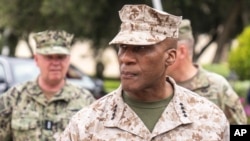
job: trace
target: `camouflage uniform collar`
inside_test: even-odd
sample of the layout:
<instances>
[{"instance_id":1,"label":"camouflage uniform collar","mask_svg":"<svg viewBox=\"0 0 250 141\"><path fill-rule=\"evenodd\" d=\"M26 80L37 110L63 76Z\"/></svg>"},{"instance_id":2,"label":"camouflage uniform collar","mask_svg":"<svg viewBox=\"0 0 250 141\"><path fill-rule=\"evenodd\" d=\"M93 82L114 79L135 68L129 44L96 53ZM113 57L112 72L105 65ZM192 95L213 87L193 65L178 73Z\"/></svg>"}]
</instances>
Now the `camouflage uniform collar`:
<instances>
[{"instance_id":1,"label":"camouflage uniform collar","mask_svg":"<svg viewBox=\"0 0 250 141\"><path fill-rule=\"evenodd\" d=\"M62 90L55 95L50 101L47 101L47 100L43 94L43 93L37 82L38 81L30 81L29 83L28 81L27 90L27 95L33 98L37 101L43 104L47 104L51 102L56 101L62 100L68 102L71 98L72 96L68 93L73 93L69 91L70 87L70 85L67 81L65 84L65 85Z\"/></svg>"},{"instance_id":2,"label":"camouflage uniform collar","mask_svg":"<svg viewBox=\"0 0 250 141\"><path fill-rule=\"evenodd\" d=\"M105 113L102 118L104 119L104 126L107 127L116 127L126 131L143 137L140 133L144 133L151 134L144 124L143 123L139 118L131 109L127 104L125 104L122 98L122 89L121 85L118 89L111 93L106 96L105 95L105 99L108 99L107 104L108 107L105 107L103 112ZM170 101L169 106L167 106L163 113L169 113L167 114L162 114L162 115L161 119L165 119L157 122L156 126L152 134L158 134L166 132L171 130L180 125L187 124L189 124L193 122L189 117L189 113L190 109L188 106L187 102L180 99L182 96L183 92L176 84L172 78L168 77L167 80L173 86L174 90L174 95L172 100ZM169 121L175 121L175 123L173 124L169 124ZM178 117L177 119L172 117ZM128 121L129 118L132 121ZM170 125L168 126L162 126L164 125ZM102 100L101 98L100 101ZM145 128L140 128L143 127Z\"/></svg>"},{"instance_id":3,"label":"camouflage uniform collar","mask_svg":"<svg viewBox=\"0 0 250 141\"><path fill-rule=\"evenodd\" d=\"M210 86L209 81L205 73L204 74L205 70L200 66L201 65L195 64L194 65L198 70L195 76L194 76L188 80L187 80L183 82L178 83L179 85L184 87L192 91L194 91L200 89L204 89Z\"/></svg>"},{"instance_id":4,"label":"camouflage uniform collar","mask_svg":"<svg viewBox=\"0 0 250 141\"><path fill-rule=\"evenodd\" d=\"M183 124L188 124L194 122L188 117L190 116L188 112L191 109L187 106L190 105L186 102L188 101L184 101L181 99L183 94L186 93L186 92L181 89L180 88L176 83L174 79L170 77L166 77L166 81L168 81L172 86L174 90L174 95L172 99L172 102L170 101L172 105L176 108L173 108L176 110L178 117L179 115L180 123ZM167 109L166 111L168 111Z\"/></svg>"}]
</instances>

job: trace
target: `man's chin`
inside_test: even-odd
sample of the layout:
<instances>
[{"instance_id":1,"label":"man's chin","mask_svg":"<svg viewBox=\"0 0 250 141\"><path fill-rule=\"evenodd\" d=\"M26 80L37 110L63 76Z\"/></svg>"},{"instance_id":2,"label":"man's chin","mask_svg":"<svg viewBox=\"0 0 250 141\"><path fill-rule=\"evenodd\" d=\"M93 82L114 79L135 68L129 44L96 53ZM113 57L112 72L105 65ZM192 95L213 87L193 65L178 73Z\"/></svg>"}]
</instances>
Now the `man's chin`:
<instances>
[{"instance_id":1,"label":"man's chin","mask_svg":"<svg viewBox=\"0 0 250 141\"><path fill-rule=\"evenodd\" d=\"M50 78L48 81L48 83L53 84L57 84L62 82L64 80L61 78Z\"/></svg>"},{"instance_id":2,"label":"man's chin","mask_svg":"<svg viewBox=\"0 0 250 141\"><path fill-rule=\"evenodd\" d=\"M134 86L136 85L127 84L123 84L121 85L123 90L126 91L131 92L136 91L139 89Z\"/></svg>"}]
</instances>

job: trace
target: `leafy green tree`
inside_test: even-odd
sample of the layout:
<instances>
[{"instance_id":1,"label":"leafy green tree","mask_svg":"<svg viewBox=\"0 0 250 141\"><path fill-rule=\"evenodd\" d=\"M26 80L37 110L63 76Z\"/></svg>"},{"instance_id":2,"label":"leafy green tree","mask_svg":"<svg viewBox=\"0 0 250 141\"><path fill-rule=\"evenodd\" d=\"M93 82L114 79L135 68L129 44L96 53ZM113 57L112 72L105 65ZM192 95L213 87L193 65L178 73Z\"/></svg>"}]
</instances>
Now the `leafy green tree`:
<instances>
[{"instance_id":1,"label":"leafy green tree","mask_svg":"<svg viewBox=\"0 0 250 141\"><path fill-rule=\"evenodd\" d=\"M229 66L231 70L235 71L240 80L249 80L250 78L250 63L249 59L250 53L250 39L249 41L250 33L250 26L249 26L244 29L244 30L237 38L238 45L233 49L230 51L229 60Z\"/></svg>"},{"instance_id":2,"label":"leafy green tree","mask_svg":"<svg viewBox=\"0 0 250 141\"><path fill-rule=\"evenodd\" d=\"M0 28L0 32L11 31L10 34L6 34L3 38L4 43L9 45L12 51L15 49L16 42L21 38L27 40L30 33L48 29L63 29L69 32L74 33L77 40L86 38L93 41L93 48L99 49L107 46L109 41L114 37L119 29L120 22L118 12L124 4L146 4L152 6L152 0L71 0L38 0L34 1L28 0L12 0L10 3L9 0L0 0ZM195 52L195 61L208 48L211 43L217 42L218 47L214 61L219 62L227 44L239 33L240 33L245 25L249 23L249 11L250 1L246 0L184 0L180 1L172 0L162 0L163 10L173 14L178 15L191 19L195 38L204 33L210 35L210 40L199 52Z\"/></svg>"},{"instance_id":3,"label":"leafy green tree","mask_svg":"<svg viewBox=\"0 0 250 141\"><path fill-rule=\"evenodd\" d=\"M7 45L10 49L10 55L14 57L15 49L19 39L23 39L28 40L28 36L34 29L38 30L44 27L44 19L41 15L39 11L40 7L42 1L38 0L39 1L32 2L28 0L12 0L11 2L7 0L0 0L0 18L1 16L0 25L0 29L2 29L3 40L3 44Z\"/></svg>"},{"instance_id":4,"label":"leafy green tree","mask_svg":"<svg viewBox=\"0 0 250 141\"><path fill-rule=\"evenodd\" d=\"M217 43L218 47L215 56L213 60L214 63L220 63L222 60L224 51L227 51L229 46L227 45L234 39L236 35L240 33L245 25L249 23L249 12L248 8L250 4L248 0L183 0L179 1L171 0L163 1L162 0L164 8L168 11L171 12L171 11L186 18L190 19L192 23L193 31L196 41L199 35L204 34L209 35L209 41L204 45L200 51L194 53L194 60L196 61L207 49L213 43Z\"/></svg>"},{"instance_id":5,"label":"leafy green tree","mask_svg":"<svg viewBox=\"0 0 250 141\"><path fill-rule=\"evenodd\" d=\"M107 46L108 41L110 41L115 35L119 28L120 20L119 21L118 10L126 3L140 3L151 4L151 0L126 0L122 1L112 0L87 0L89 1L79 0L70 1L68 0L39 0L35 1L25 0L12 0L11 3L7 0L0 0L0 28L6 29L10 29L10 36L6 36L4 40L5 42L10 48L12 50L10 55L14 55L14 50L16 46L17 41L22 38L28 41L28 35L33 32L36 32L48 29L62 29L75 34L76 40L83 39L87 38L93 40L93 45L96 49Z\"/></svg>"}]
</instances>

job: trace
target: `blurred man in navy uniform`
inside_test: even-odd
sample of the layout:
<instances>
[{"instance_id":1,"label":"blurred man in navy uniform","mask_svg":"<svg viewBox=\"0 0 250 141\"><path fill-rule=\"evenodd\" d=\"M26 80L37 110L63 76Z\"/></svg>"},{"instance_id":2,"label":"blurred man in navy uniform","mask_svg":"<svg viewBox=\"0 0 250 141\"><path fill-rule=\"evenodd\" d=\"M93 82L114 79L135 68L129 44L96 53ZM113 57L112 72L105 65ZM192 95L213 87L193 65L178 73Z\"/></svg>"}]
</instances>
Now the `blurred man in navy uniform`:
<instances>
[{"instance_id":1,"label":"blurred man in navy uniform","mask_svg":"<svg viewBox=\"0 0 250 141\"><path fill-rule=\"evenodd\" d=\"M0 141L53 141L63 131L72 115L74 114L83 107L89 105L95 100L91 93L85 89L81 89L73 85L66 81L65 76L70 63L70 48L73 37L74 36L64 31L45 31L34 34L37 47L36 48L35 61L40 70L40 74L36 80L29 81L23 84L18 85L11 88L5 93L0 95Z\"/></svg>"}]
</instances>

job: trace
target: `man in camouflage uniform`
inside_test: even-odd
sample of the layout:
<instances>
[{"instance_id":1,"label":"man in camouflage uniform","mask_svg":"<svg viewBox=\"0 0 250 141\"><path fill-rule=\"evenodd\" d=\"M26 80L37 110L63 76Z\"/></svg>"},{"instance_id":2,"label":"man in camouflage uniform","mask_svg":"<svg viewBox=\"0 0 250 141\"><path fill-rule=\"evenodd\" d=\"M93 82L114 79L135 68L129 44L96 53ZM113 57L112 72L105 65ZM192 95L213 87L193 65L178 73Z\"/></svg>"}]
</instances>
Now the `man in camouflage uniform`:
<instances>
[{"instance_id":1,"label":"man in camouflage uniform","mask_svg":"<svg viewBox=\"0 0 250 141\"><path fill-rule=\"evenodd\" d=\"M193 53L194 39L192 33L191 23L188 19L184 19L180 25L179 34L179 38L177 48L177 57L175 63L167 69L167 75L168 75L175 79L176 83L203 96L207 98L219 106L224 112L230 123L231 124L247 124L247 120L245 112L242 104L240 101L239 97L224 77L218 74L205 70L200 66L192 62Z\"/></svg>"},{"instance_id":2,"label":"man in camouflage uniform","mask_svg":"<svg viewBox=\"0 0 250 141\"><path fill-rule=\"evenodd\" d=\"M40 74L36 80L27 82L13 87L0 96L0 141L54 141L65 128L73 114L74 114L83 107L89 105L95 100L90 92L84 89L81 89L73 85L66 81L65 77L70 61L70 48L73 35L69 34L64 31L44 31L34 35L35 40L37 45L35 57L35 60L40 70Z\"/></svg>"},{"instance_id":3,"label":"man in camouflage uniform","mask_svg":"<svg viewBox=\"0 0 250 141\"><path fill-rule=\"evenodd\" d=\"M114 39L109 44L119 46L118 59L120 66L120 74L121 86L116 90L101 98L89 107L84 108L75 115L73 117L58 141L123 141L127 140L132 141L205 141L211 140L216 141L229 141L229 124L224 114L220 108L205 98L198 95L185 88L176 85L175 81L169 77L165 77L165 73L168 66L174 63L175 59L178 34L178 26L181 21L181 17L158 11L146 5L125 5L119 12L122 23L120 31Z\"/></svg>"}]
</instances>

